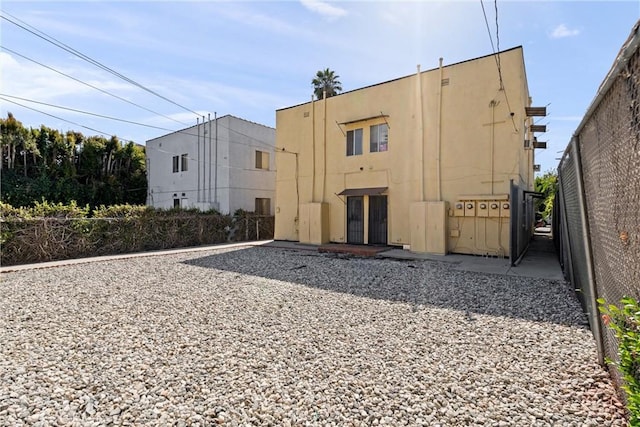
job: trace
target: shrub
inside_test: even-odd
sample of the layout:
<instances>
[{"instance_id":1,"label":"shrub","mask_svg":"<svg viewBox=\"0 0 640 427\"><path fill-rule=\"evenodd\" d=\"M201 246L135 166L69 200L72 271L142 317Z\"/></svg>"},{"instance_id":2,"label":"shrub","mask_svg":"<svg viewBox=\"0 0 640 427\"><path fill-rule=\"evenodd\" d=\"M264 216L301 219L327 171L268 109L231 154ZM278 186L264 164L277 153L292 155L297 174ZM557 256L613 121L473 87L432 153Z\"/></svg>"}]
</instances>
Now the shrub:
<instances>
[{"instance_id":1,"label":"shrub","mask_svg":"<svg viewBox=\"0 0 640 427\"><path fill-rule=\"evenodd\" d=\"M626 297L620 301L620 307L612 304L606 304L605 299L598 299L599 309L602 314L603 322L614 331L618 344L618 362L607 359L607 363L616 366L623 378L622 387L626 394L627 408L630 414L630 426L635 427L640 426L640 306L634 298Z\"/></svg>"},{"instance_id":2,"label":"shrub","mask_svg":"<svg viewBox=\"0 0 640 427\"><path fill-rule=\"evenodd\" d=\"M273 234L273 217L264 218L243 211L240 218L220 214L216 211L201 212L196 209L174 209L164 210L142 205L124 205L102 206L91 211L88 206L81 208L74 202L67 205L49 203L44 200L32 207L13 208L10 204L0 202L0 263L7 265L104 255L214 244L231 241L272 238Z\"/></svg>"}]
</instances>

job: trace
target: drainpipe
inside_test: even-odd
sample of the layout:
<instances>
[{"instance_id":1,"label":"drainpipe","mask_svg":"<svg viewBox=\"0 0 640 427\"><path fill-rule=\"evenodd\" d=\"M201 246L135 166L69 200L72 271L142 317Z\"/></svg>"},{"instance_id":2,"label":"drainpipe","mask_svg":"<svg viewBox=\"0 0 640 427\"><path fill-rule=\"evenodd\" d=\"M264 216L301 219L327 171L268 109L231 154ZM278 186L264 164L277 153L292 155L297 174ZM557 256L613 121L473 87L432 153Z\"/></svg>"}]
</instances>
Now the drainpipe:
<instances>
[{"instance_id":1,"label":"drainpipe","mask_svg":"<svg viewBox=\"0 0 640 427\"><path fill-rule=\"evenodd\" d=\"M311 152L312 168L312 175L311 198L311 202L316 202L315 195L316 178L315 165L315 152L316 148L315 133L315 106L314 95L311 95L312 119L312 148Z\"/></svg>"},{"instance_id":2,"label":"drainpipe","mask_svg":"<svg viewBox=\"0 0 640 427\"><path fill-rule=\"evenodd\" d=\"M211 121L210 113L208 113L208 123L209 127L208 131L209 137L209 165L210 165L208 177L208 195L209 209L211 205L211 165L212 155L211 151L212 145Z\"/></svg>"},{"instance_id":3,"label":"drainpipe","mask_svg":"<svg viewBox=\"0 0 640 427\"><path fill-rule=\"evenodd\" d=\"M490 177L491 195L494 195L494 155L495 133L495 114L496 102L492 100L492 107L491 130L490 153L491 158L490 159L490 163L491 175Z\"/></svg>"},{"instance_id":4,"label":"drainpipe","mask_svg":"<svg viewBox=\"0 0 640 427\"><path fill-rule=\"evenodd\" d=\"M218 187L217 183L218 179L218 173L217 169L218 163L218 131L217 112L214 112L215 128L215 145L214 168L214 202L218 211L220 210L220 206L218 204L218 200L217 193Z\"/></svg>"},{"instance_id":5,"label":"drainpipe","mask_svg":"<svg viewBox=\"0 0 640 427\"><path fill-rule=\"evenodd\" d=\"M416 91L417 89L416 100L418 103L417 113L418 117L418 125L417 127L418 139L420 146L420 168L421 172L419 174L419 186L418 186L420 194L419 200L425 201L424 186L424 168L424 142L423 119L423 105L422 88L420 72L420 63L417 66L416 78L417 80Z\"/></svg>"},{"instance_id":6,"label":"drainpipe","mask_svg":"<svg viewBox=\"0 0 640 427\"><path fill-rule=\"evenodd\" d=\"M326 150L327 140L326 136L327 130L327 93L325 88L323 91L324 116L323 123L323 178L322 185L321 202L324 203L325 201L326 177L327 173L326 172Z\"/></svg>"},{"instance_id":7,"label":"drainpipe","mask_svg":"<svg viewBox=\"0 0 640 427\"><path fill-rule=\"evenodd\" d=\"M441 162L442 118L442 112L443 88L442 84L443 76L443 59L441 56L439 59L439 97L438 114L437 137L436 165L437 181L437 201L442 201L441 189L442 185L441 184L442 179L441 174Z\"/></svg>"},{"instance_id":8,"label":"drainpipe","mask_svg":"<svg viewBox=\"0 0 640 427\"><path fill-rule=\"evenodd\" d=\"M207 165L206 158L207 160L206 153L206 135L205 118L204 114L202 117L203 133L202 135L203 139L202 143L203 147L202 154L203 152L203 172L202 181L203 179L202 186L202 202L206 204L206 183Z\"/></svg>"},{"instance_id":9,"label":"drainpipe","mask_svg":"<svg viewBox=\"0 0 640 427\"><path fill-rule=\"evenodd\" d=\"M197 187L197 202L199 203L201 199L200 186L200 167L201 169L200 161L200 137L199 118L197 118L197 164L198 168L197 179L198 182Z\"/></svg>"}]
</instances>

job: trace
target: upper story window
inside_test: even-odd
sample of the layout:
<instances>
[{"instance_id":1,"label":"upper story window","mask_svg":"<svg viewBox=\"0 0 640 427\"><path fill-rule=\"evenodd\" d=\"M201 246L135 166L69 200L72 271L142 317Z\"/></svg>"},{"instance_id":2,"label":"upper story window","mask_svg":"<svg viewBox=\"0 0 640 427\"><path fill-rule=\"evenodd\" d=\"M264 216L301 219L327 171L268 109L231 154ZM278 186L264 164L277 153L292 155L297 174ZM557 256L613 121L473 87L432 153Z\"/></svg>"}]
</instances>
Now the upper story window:
<instances>
[{"instance_id":1,"label":"upper story window","mask_svg":"<svg viewBox=\"0 0 640 427\"><path fill-rule=\"evenodd\" d=\"M181 169L183 172L188 170L188 155L186 154L182 154L181 157Z\"/></svg>"},{"instance_id":2,"label":"upper story window","mask_svg":"<svg viewBox=\"0 0 640 427\"><path fill-rule=\"evenodd\" d=\"M383 152L388 150L388 126L385 122L385 124L381 124L370 126L370 152Z\"/></svg>"},{"instance_id":3,"label":"upper story window","mask_svg":"<svg viewBox=\"0 0 640 427\"><path fill-rule=\"evenodd\" d=\"M363 128L356 129L347 131L346 152L347 156L359 155L363 155L362 139L363 141Z\"/></svg>"},{"instance_id":4,"label":"upper story window","mask_svg":"<svg viewBox=\"0 0 640 427\"><path fill-rule=\"evenodd\" d=\"M172 157L173 163L173 173L177 173L181 171L184 172L188 170L188 153L187 155L186 153L179 156L177 155Z\"/></svg>"},{"instance_id":5,"label":"upper story window","mask_svg":"<svg viewBox=\"0 0 640 427\"><path fill-rule=\"evenodd\" d=\"M269 170L269 154L270 153L257 150L256 149L255 156L255 168L258 169Z\"/></svg>"}]
</instances>

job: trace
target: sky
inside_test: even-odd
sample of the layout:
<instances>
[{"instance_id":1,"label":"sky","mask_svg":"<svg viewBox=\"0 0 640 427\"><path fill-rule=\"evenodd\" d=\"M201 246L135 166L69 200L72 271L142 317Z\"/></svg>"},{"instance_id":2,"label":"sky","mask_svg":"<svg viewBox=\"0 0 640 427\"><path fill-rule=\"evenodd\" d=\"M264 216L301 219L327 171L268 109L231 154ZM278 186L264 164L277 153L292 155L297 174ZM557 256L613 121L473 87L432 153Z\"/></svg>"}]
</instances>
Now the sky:
<instances>
[{"instance_id":1,"label":"sky","mask_svg":"<svg viewBox=\"0 0 640 427\"><path fill-rule=\"evenodd\" d=\"M319 0L245 1L49 1L1 0L0 35L0 116L10 112L27 127L46 126L64 131L75 130L87 135L106 134L143 144L148 140L196 124L196 117L229 114L275 128L275 110L309 101L314 90L310 82L318 70L328 68L338 73L344 92L412 74L419 63L422 70L437 68L440 56L446 65L494 53L492 43L501 50L523 45L529 90L535 106L547 106L548 115L535 123L548 125L546 134L538 134L539 141L548 141L548 149L535 151L542 173L556 168L558 160L640 15L640 0L614 1L454 1L323 1ZM85 56L87 61L45 40L50 37ZM90 62L94 60L121 75L125 80ZM125 120L120 122L95 115Z\"/></svg>"}]
</instances>

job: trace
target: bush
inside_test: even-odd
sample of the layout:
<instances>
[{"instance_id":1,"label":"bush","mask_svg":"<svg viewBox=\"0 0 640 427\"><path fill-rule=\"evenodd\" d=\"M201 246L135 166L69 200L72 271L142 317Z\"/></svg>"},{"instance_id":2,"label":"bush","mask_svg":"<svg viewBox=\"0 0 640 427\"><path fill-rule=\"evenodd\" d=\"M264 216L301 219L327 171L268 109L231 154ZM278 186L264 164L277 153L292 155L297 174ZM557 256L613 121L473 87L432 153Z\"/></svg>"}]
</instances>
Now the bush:
<instances>
[{"instance_id":1,"label":"bush","mask_svg":"<svg viewBox=\"0 0 640 427\"><path fill-rule=\"evenodd\" d=\"M9 265L106 255L214 244L235 241L273 238L273 217L262 217L246 212L239 218L214 211L203 212L193 209L173 209L165 210L139 205L127 205L101 206L92 211L88 207L80 208L74 201L68 205L52 204L44 201L32 207L15 208L8 204L0 202L0 261L4 266Z\"/></svg>"},{"instance_id":2,"label":"bush","mask_svg":"<svg viewBox=\"0 0 640 427\"><path fill-rule=\"evenodd\" d=\"M627 408L630 414L630 426L635 427L640 426L640 306L634 298L626 297L620 301L621 308L612 304L606 304L605 299L598 299L599 309L602 314L603 322L614 331L618 342L618 361L606 360L610 364L616 366L623 378L622 387L626 394Z\"/></svg>"}]
</instances>

